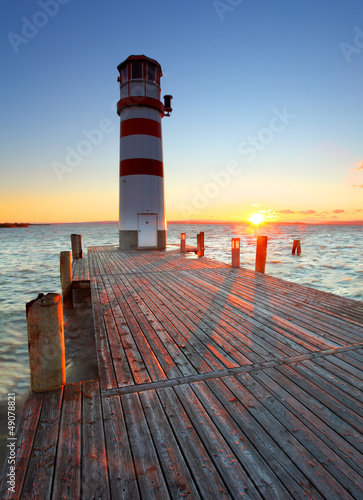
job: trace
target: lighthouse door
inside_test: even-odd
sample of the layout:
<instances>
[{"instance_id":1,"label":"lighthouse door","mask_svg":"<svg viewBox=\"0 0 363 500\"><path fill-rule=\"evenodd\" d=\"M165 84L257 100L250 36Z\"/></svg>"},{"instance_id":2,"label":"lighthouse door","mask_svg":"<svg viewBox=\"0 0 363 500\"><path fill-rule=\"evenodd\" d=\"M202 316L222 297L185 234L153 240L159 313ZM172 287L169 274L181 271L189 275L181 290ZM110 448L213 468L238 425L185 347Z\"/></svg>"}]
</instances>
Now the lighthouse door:
<instances>
[{"instance_id":1,"label":"lighthouse door","mask_svg":"<svg viewBox=\"0 0 363 500\"><path fill-rule=\"evenodd\" d=\"M153 247L157 247L157 214L138 214L138 248Z\"/></svg>"}]
</instances>

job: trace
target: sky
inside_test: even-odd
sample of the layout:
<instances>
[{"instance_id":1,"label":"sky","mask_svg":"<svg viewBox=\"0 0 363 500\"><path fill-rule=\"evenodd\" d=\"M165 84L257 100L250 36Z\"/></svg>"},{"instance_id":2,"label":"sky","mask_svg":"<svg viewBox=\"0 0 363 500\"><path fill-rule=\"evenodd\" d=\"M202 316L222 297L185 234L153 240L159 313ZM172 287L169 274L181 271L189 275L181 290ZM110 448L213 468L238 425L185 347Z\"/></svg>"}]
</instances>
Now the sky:
<instances>
[{"instance_id":1,"label":"sky","mask_svg":"<svg viewBox=\"0 0 363 500\"><path fill-rule=\"evenodd\" d=\"M324 1L270 0L147 1L143 0L104 1L56 0L9 0L2 3L1 26L1 115L0 222L72 222L118 220L119 152L119 118L116 112L119 91L117 65L131 54L143 54L157 60L162 67L161 93L173 95L173 113L162 120L166 209L167 220L223 220L244 221L258 211L268 220L314 222L363 220L363 3L359 0Z\"/></svg>"}]
</instances>

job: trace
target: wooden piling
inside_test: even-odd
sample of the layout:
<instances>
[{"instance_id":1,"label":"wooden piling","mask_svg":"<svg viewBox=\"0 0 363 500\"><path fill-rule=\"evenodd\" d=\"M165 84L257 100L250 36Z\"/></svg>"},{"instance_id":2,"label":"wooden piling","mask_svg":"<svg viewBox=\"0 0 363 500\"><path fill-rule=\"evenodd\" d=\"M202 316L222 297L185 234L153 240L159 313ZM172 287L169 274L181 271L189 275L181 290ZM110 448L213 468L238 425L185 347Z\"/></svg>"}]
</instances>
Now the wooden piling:
<instances>
[{"instance_id":1,"label":"wooden piling","mask_svg":"<svg viewBox=\"0 0 363 500\"><path fill-rule=\"evenodd\" d=\"M82 236L77 234L71 234L72 257L74 261L74 259L83 258L82 241Z\"/></svg>"},{"instance_id":2,"label":"wooden piling","mask_svg":"<svg viewBox=\"0 0 363 500\"><path fill-rule=\"evenodd\" d=\"M62 292L63 302L64 309L73 309L72 283L72 274L71 251L61 251L60 254L60 276Z\"/></svg>"},{"instance_id":3,"label":"wooden piling","mask_svg":"<svg viewBox=\"0 0 363 500\"><path fill-rule=\"evenodd\" d=\"M200 240L201 250L200 248L201 252L201 257L205 256L204 255L205 246L204 243L204 232L200 232Z\"/></svg>"},{"instance_id":4,"label":"wooden piling","mask_svg":"<svg viewBox=\"0 0 363 500\"><path fill-rule=\"evenodd\" d=\"M292 253L293 254L297 253L297 255L300 255L301 253L301 247L300 240L293 240Z\"/></svg>"},{"instance_id":5,"label":"wooden piling","mask_svg":"<svg viewBox=\"0 0 363 500\"><path fill-rule=\"evenodd\" d=\"M197 234L197 253L198 257L203 257L204 255L204 232L201 232Z\"/></svg>"},{"instance_id":6,"label":"wooden piling","mask_svg":"<svg viewBox=\"0 0 363 500\"><path fill-rule=\"evenodd\" d=\"M241 267L240 266L240 238L232 238L232 267L237 268Z\"/></svg>"},{"instance_id":7,"label":"wooden piling","mask_svg":"<svg viewBox=\"0 0 363 500\"><path fill-rule=\"evenodd\" d=\"M181 233L180 236L180 252L185 253L186 251L186 233Z\"/></svg>"},{"instance_id":8,"label":"wooden piling","mask_svg":"<svg viewBox=\"0 0 363 500\"><path fill-rule=\"evenodd\" d=\"M265 272L265 268L267 253L267 247L268 237L266 236L259 236L257 237L256 258L255 271L258 272L263 273Z\"/></svg>"},{"instance_id":9,"label":"wooden piling","mask_svg":"<svg viewBox=\"0 0 363 500\"><path fill-rule=\"evenodd\" d=\"M31 387L34 392L44 392L57 389L65 385L66 381L65 354L64 337L63 316L62 298L60 294L52 293L48 293L47 295L41 294L34 300L26 304L26 311L28 335L29 354L29 358L31 377Z\"/></svg>"}]
</instances>

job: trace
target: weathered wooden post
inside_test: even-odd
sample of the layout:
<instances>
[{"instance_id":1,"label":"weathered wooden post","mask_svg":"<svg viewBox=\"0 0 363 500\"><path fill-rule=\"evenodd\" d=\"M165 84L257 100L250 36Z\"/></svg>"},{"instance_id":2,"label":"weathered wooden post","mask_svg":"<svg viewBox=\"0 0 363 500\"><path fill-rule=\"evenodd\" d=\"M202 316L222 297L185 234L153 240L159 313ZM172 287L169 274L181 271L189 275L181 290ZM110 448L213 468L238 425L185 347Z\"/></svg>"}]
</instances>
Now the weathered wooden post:
<instances>
[{"instance_id":1,"label":"weathered wooden post","mask_svg":"<svg viewBox=\"0 0 363 500\"><path fill-rule=\"evenodd\" d=\"M65 351L64 338L63 315L62 298L60 294L52 293L45 294L39 294L38 298L26 304L26 311L28 335L29 357L31 377L31 387L34 392L44 392L54 390L63 386L66 382Z\"/></svg>"},{"instance_id":2,"label":"weathered wooden post","mask_svg":"<svg viewBox=\"0 0 363 500\"><path fill-rule=\"evenodd\" d=\"M295 250L298 256L299 255L301 254L301 247L300 240L293 240L292 254L295 254Z\"/></svg>"},{"instance_id":3,"label":"weathered wooden post","mask_svg":"<svg viewBox=\"0 0 363 500\"><path fill-rule=\"evenodd\" d=\"M186 233L181 233L180 236L180 252L185 253L186 251Z\"/></svg>"},{"instance_id":4,"label":"weathered wooden post","mask_svg":"<svg viewBox=\"0 0 363 500\"><path fill-rule=\"evenodd\" d=\"M266 236L259 236L257 237L256 258L255 271L258 272L264 273L265 272L265 268L267 252L267 247L268 237Z\"/></svg>"},{"instance_id":5,"label":"weathered wooden post","mask_svg":"<svg viewBox=\"0 0 363 500\"><path fill-rule=\"evenodd\" d=\"M201 257L204 256L204 252L205 248L204 243L204 232L200 232L200 241L201 249L200 247L201 253Z\"/></svg>"},{"instance_id":6,"label":"weathered wooden post","mask_svg":"<svg viewBox=\"0 0 363 500\"><path fill-rule=\"evenodd\" d=\"M63 305L65 309L73 309L72 282L72 274L71 251L61 251L60 254L60 276L62 292L63 301Z\"/></svg>"},{"instance_id":7,"label":"weathered wooden post","mask_svg":"<svg viewBox=\"0 0 363 500\"><path fill-rule=\"evenodd\" d=\"M232 267L237 268L241 267L240 266L240 238L232 238Z\"/></svg>"},{"instance_id":8,"label":"weathered wooden post","mask_svg":"<svg viewBox=\"0 0 363 500\"><path fill-rule=\"evenodd\" d=\"M83 258L82 241L82 236L77 234L71 234L72 257L74 261L74 259Z\"/></svg>"}]
</instances>

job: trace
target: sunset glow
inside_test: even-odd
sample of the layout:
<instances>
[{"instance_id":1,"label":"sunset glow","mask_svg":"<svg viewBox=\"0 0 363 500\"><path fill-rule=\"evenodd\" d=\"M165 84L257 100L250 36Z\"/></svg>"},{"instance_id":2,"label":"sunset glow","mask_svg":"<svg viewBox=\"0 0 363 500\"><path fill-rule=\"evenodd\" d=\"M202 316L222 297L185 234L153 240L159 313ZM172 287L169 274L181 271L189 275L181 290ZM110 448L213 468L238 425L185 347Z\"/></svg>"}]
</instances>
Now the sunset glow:
<instances>
[{"instance_id":1,"label":"sunset glow","mask_svg":"<svg viewBox=\"0 0 363 500\"><path fill-rule=\"evenodd\" d=\"M251 215L249 219L253 224L257 225L263 222L264 220L264 214L260 213L256 213L252 215Z\"/></svg>"}]
</instances>

